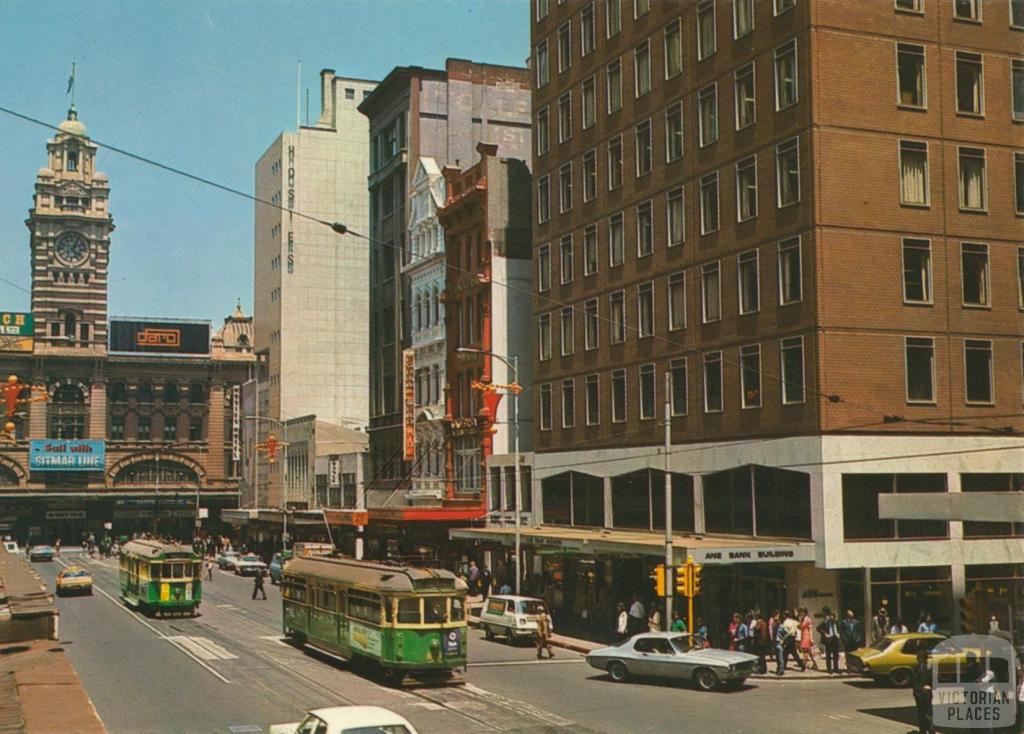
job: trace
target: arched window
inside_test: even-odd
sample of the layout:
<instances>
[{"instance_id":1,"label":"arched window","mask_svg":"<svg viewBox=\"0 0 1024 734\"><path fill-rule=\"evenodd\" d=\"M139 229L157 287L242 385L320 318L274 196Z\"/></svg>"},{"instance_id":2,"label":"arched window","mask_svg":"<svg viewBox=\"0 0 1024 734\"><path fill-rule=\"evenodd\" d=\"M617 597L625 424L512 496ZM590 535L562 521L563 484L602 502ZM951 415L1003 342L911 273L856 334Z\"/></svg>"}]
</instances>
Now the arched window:
<instances>
[{"instance_id":1,"label":"arched window","mask_svg":"<svg viewBox=\"0 0 1024 734\"><path fill-rule=\"evenodd\" d=\"M8 467L0 465L0 486L14 486L18 485L18 476L13 470Z\"/></svg>"},{"instance_id":2,"label":"arched window","mask_svg":"<svg viewBox=\"0 0 1024 734\"><path fill-rule=\"evenodd\" d=\"M64 336L70 340L74 340L77 333L76 329L77 321L74 313L67 312L64 317Z\"/></svg>"},{"instance_id":3,"label":"arched window","mask_svg":"<svg viewBox=\"0 0 1024 734\"><path fill-rule=\"evenodd\" d=\"M118 381L110 384L108 391L108 398L111 403L123 403L127 402L128 396L127 386L124 382Z\"/></svg>"},{"instance_id":4,"label":"arched window","mask_svg":"<svg viewBox=\"0 0 1024 734\"><path fill-rule=\"evenodd\" d=\"M152 383L148 382L143 382L138 384L138 391L137 395L139 403L152 403L154 399L154 391Z\"/></svg>"},{"instance_id":5,"label":"arched window","mask_svg":"<svg viewBox=\"0 0 1024 734\"><path fill-rule=\"evenodd\" d=\"M415 299L415 304L413 312L413 319L412 327L414 331L423 328L424 325L421 317L422 295L421 291L417 291Z\"/></svg>"},{"instance_id":6,"label":"arched window","mask_svg":"<svg viewBox=\"0 0 1024 734\"><path fill-rule=\"evenodd\" d=\"M185 464L164 460L156 461L150 460L135 463L121 469L115 476L113 482L115 486L130 484L154 484L158 482L162 484L198 484L198 476L196 472Z\"/></svg>"},{"instance_id":7,"label":"arched window","mask_svg":"<svg viewBox=\"0 0 1024 734\"><path fill-rule=\"evenodd\" d=\"M167 382L163 388L163 401L166 403L175 403L179 401L179 388L176 382Z\"/></svg>"},{"instance_id":8,"label":"arched window","mask_svg":"<svg viewBox=\"0 0 1024 734\"><path fill-rule=\"evenodd\" d=\"M85 404L86 397L83 388L77 384L63 384L53 388L47 413L49 420L49 438L58 439L81 439L85 437L86 429L87 408Z\"/></svg>"},{"instance_id":9,"label":"arched window","mask_svg":"<svg viewBox=\"0 0 1024 734\"><path fill-rule=\"evenodd\" d=\"M81 387L77 384L65 384L57 387L54 391L50 403L60 405L79 405L85 403L85 396Z\"/></svg>"},{"instance_id":10,"label":"arched window","mask_svg":"<svg viewBox=\"0 0 1024 734\"><path fill-rule=\"evenodd\" d=\"M205 403L205 390L203 385L199 383L192 383L189 388L189 392L188 397L189 403L196 405Z\"/></svg>"},{"instance_id":11,"label":"arched window","mask_svg":"<svg viewBox=\"0 0 1024 734\"><path fill-rule=\"evenodd\" d=\"M438 325L439 317L439 312L438 289L436 284L432 286L431 294L431 298L429 306L430 312L430 322L432 326Z\"/></svg>"}]
</instances>

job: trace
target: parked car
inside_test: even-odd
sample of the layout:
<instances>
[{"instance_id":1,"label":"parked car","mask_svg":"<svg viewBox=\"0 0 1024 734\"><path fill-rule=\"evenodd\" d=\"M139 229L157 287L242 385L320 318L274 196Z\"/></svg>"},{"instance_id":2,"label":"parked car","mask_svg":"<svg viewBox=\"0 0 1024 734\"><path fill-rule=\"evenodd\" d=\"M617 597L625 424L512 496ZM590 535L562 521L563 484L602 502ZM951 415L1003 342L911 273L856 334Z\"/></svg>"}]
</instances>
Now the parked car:
<instances>
[{"instance_id":1,"label":"parked car","mask_svg":"<svg viewBox=\"0 0 1024 734\"><path fill-rule=\"evenodd\" d=\"M383 734L417 734L416 730L407 719L385 708L374 706L341 706L311 710L301 722L273 725L269 729L269 734L361 734L373 732Z\"/></svg>"},{"instance_id":2,"label":"parked car","mask_svg":"<svg viewBox=\"0 0 1024 734\"><path fill-rule=\"evenodd\" d=\"M234 563L234 571L236 575L249 576L265 573L267 566L259 557L254 554L247 554L236 559Z\"/></svg>"},{"instance_id":3,"label":"parked car","mask_svg":"<svg viewBox=\"0 0 1024 734\"><path fill-rule=\"evenodd\" d=\"M56 578L56 592L57 596L63 596L74 593L81 593L92 595L93 591L93 580L90 574L85 570L77 566L69 566L61 571Z\"/></svg>"},{"instance_id":4,"label":"parked car","mask_svg":"<svg viewBox=\"0 0 1024 734\"><path fill-rule=\"evenodd\" d=\"M930 651L946 637L940 634L928 633L889 634L872 645L858 649L846 654L847 669L851 672L880 682L884 681L896 687L905 687L911 684L919 650L924 649Z\"/></svg>"},{"instance_id":5,"label":"parked car","mask_svg":"<svg viewBox=\"0 0 1024 734\"><path fill-rule=\"evenodd\" d=\"M30 548L29 553L29 561L52 561L54 557L55 553L54 549L48 545L37 545Z\"/></svg>"},{"instance_id":6,"label":"parked car","mask_svg":"<svg viewBox=\"0 0 1024 734\"><path fill-rule=\"evenodd\" d=\"M16 541L10 540L4 540L3 543L4 550L9 553L14 554L20 554L20 549Z\"/></svg>"},{"instance_id":7,"label":"parked car","mask_svg":"<svg viewBox=\"0 0 1024 734\"><path fill-rule=\"evenodd\" d=\"M271 585L279 584L283 576L283 572L285 563L292 558L292 551L282 551L274 554L268 567Z\"/></svg>"},{"instance_id":8,"label":"parked car","mask_svg":"<svg viewBox=\"0 0 1024 734\"><path fill-rule=\"evenodd\" d=\"M216 561L219 568L223 570L234 570L236 562L241 556L241 554L235 551L224 551L217 557Z\"/></svg>"},{"instance_id":9,"label":"parked car","mask_svg":"<svg viewBox=\"0 0 1024 734\"><path fill-rule=\"evenodd\" d=\"M539 616L548 612L546 602L540 598L510 595L491 595L486 601L480 613L480 624L484 631L486 639L491 640L498 635L504 636L510 642L518 638L531 638L535 636Z\"/></svg>"},{"instance_id":10,"label":"parked car","mask_svg":"<svg viewBox=\"0 0 1024 734\"><path fill-rule=\"evenodd\" d=\"M691 647L691 637L688 633L668 632L650 632L636 635L618 645L598 649L586 655L586 661L593 667L607 672L613 681L622 682L631 676L646 676L690 681L701 691L711 691L720 685L738 689L755 670L759 658L749 654L711 648Z\"/></svg>"}]
</instances>

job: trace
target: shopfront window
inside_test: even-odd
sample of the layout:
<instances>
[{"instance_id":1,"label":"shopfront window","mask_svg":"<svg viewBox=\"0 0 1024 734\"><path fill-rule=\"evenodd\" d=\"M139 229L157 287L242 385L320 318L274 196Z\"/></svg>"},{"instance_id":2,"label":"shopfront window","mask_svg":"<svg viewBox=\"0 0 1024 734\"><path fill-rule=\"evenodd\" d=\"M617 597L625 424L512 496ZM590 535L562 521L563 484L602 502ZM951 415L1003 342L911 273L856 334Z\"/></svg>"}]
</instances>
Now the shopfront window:
<instances>
[{"instance_id":1,"label":"shopfront window","mask_svg":"<svg viewBox=\"0 0 1024 734\"><path fill-rule=\"evenodd\" d=\"M570 474L569 472L542 479L542 487L544 524L565 525L571 525L571 485Z\"/></svg>"},{"instance_id":2,"label":"shopfront window","mask_svg":"<svg viewBox=\"0 0 1024 734\"><path fill-rule=\"evenodd\" d=\"M744 534L753 534L753 514L750 467L738 467L738 468L706 475L703 482L706 531L713 532Z\"/></svg>"},{"instance_id":3,"label":"shopfront window","mask_svg":"<svg viewBox=\"0 0 1024 734\"><path fill-rule=\"evenodd\" d=\"M872 607L876 610L884 606L894 621L899 620L910 629L915 629L923 614L930 614L942 633L951 633L953 622L953 601L950 568L946 566L923 566L925 567L877 568L871 570Z\"/></svg>"},{"instance_id":4,"label":"shopfront window","mask_svg":"<svg viewBox=\"0 0 1024 734\"><path fill-rule=\"evenodd\" d=\"M962 622L980 634L989 631L993 616L1001 631L1010 631L1016 639L1020 639L1024 631L1024 564L979 564L965 566L966 588L964 615Z\"/></svg>"},{"instance_id":5,"label":"shopfront window","mask_svg":"<svg viewBox=\"0 0 1024 734\"><path fill-rule=\"evenodd\" d=\"M603 527L604 522L603 481L600 477L577 472L568 472L543 480L544 504L544 523L583 526Z\"/></svg>"},{"instance_id":6,"label":"shopfront window","mask_svg":"<svg viewBox=\"0 0 1024 734\"><path fill-rule=\"evenodd\" d=\"M671 473L672 485L672 526L674 531L683 532L694 532L694 522L693 477L682 473ZM651 470L651 497L653 529L658 530L663 530L665 526L664 497L664 472Z\"/></svg>"},{"instance_id":7,"label":"shopfront window","mask_svg":"<svg viewBox=\"0 0 1024 734\"><path fill-rule=\"evenodd\" d=\"M879 517L878 497L882 494L895 492L905 494L946 492L946 474L844 474L842 478L844 538L848 540L874 539L948 538L948 523L944 521L924 520L886 520Z\"/></svg>"},{"instance_id":8,"label":"shopfront window","mask_svg":"<svg viewBox=\"0 0 1024 734\"><path fill-rule=\"evenodd\" d=\"M612 497L613 523L615 528L629 528L649 530L651 525L651 513L649 485L650 481L648 470L641 470L612 478Z\"/></svg>"},{"instance_id":9,"label":"shopfront window","mask_svg":"<svg viewBox=\"0 0 1024 734\"><path fill-rule=\"evenodd\" d=\"M810 481L808 475L801 472L784 470L766 467L754 467L755 505L757 535L788 537L811 539Z\"/></svg>"},{"instance_id":10,"label":"shopfront window","mask_svg":"<svg viewBox=\"0 0 1024 734\"><path fill-rule=\"evenodd\" d=\"M974 473L961 475L961 488L963 492L994 492L998 491L1015 492L1024 492L1024 474L994 473L989 474ZM963 526L964 538L993 537L1024 537L1024 523L964 521Z\"/></svg>"}]
</instances>

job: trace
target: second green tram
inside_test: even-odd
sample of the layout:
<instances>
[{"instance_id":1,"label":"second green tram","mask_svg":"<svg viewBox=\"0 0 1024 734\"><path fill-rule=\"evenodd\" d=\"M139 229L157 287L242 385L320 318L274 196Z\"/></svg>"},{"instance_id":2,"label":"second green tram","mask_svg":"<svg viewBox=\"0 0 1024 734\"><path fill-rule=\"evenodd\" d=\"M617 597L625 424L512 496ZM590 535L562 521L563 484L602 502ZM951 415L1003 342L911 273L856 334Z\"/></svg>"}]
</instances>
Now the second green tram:
<instances>
[{"instance_id":1,"label":"second green tram","mask_svg":"<svg viewBox=\"0 0 1024 734\"><path fill-rule=\"evenodd\" d=\"M120 551L120 585L122 599L130 605L155 615L176 614L194 615L202 597L201 560L189 546L163 543L155 540L133 540L124 544Z\"/></svg>"},{"instance_id":2,"label":"second green tram","mask_svg":"<svg viewBox=\"0 0 1024 734\"><path fill-rule=\"evenodd\" d=\"M362 561L337 556L290 559L285 567L282 581L283 633L296 644L307 644L340 656L396 685L408 674L420 679L434 676L449 677L458 668L464 668L467 661L466 583L450 571Z\"/></svg>"}]
</instances>

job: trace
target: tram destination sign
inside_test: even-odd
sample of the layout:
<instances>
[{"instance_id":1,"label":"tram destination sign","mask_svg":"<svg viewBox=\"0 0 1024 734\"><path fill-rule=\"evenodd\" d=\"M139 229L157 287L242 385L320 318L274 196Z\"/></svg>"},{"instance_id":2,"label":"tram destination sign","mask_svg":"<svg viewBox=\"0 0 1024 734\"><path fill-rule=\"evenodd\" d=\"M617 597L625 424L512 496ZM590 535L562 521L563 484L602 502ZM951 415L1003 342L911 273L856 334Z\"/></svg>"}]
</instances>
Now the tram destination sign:
<instances>
[{"instance_id":1,"label":"tram destination sign","mask_svg":"<svg viewBox=\"0 0 1024 734\"><path fill-rule=\"evenodd\" d=\"M63 440L53 439L51 440L31 440L30 445L30 455L29 459L31 471L103 471L105 467L105 440Z\"/></svg>"},{"instance_id":2,"label":"tram destination sign","mask_svg":"<svg viewBox=\"0 0 1024 734\"><path fill-rule=\"evenodd\" d=\"M110 323L109 342L109 351L116 353L149 353L170 354L186 356L204 356L210 353L210 323L201 321L160 321L144 319L112 319Z\"/></svg>"}]
</instances>

